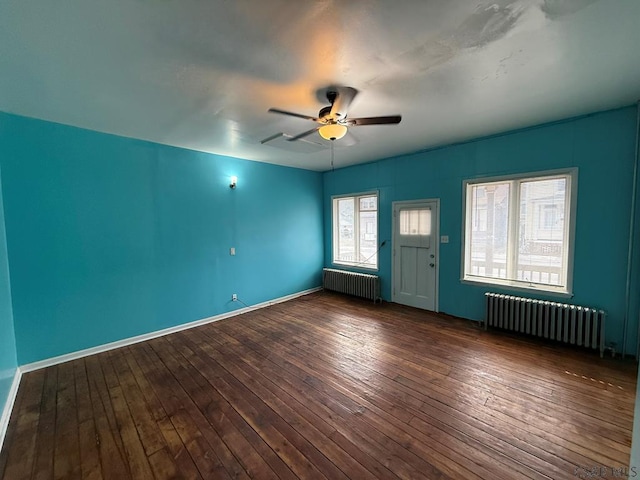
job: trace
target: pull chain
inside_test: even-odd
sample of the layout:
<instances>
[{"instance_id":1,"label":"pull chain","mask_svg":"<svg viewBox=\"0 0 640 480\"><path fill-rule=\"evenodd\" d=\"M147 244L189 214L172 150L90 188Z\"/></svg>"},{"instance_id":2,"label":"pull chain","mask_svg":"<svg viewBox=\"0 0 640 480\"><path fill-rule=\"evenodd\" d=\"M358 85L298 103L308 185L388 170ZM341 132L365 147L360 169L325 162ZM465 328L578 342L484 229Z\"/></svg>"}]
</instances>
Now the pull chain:
<instances>
[{"instance_id":1,"label":"pull chain","mask_svg":"<svg viewBox=\"0 0 640 480\"><path fill-rule=\"evenodd\" d=\"M331 171L335 170L334 169L334 142L332 139L331 144Z\"/></svg>"}]
</instances>

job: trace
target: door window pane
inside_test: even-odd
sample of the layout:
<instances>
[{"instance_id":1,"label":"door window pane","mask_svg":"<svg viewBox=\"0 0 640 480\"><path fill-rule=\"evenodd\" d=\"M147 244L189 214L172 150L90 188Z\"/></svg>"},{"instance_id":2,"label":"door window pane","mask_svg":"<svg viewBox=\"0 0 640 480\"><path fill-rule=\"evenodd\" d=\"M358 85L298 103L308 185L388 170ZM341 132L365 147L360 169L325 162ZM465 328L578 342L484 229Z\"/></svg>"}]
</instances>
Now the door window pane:
<instances>
[{"instance_id":1,"label":"door window pane","mask_svg":"<svg viewBox=\"0 0 640 480\"><path fill-rule=\"evenodd\" d=\"M407 209L405 210L400 210L400 235L420 235L425 236L431 234L431 209Z\"/></svg>"}]
</instances>

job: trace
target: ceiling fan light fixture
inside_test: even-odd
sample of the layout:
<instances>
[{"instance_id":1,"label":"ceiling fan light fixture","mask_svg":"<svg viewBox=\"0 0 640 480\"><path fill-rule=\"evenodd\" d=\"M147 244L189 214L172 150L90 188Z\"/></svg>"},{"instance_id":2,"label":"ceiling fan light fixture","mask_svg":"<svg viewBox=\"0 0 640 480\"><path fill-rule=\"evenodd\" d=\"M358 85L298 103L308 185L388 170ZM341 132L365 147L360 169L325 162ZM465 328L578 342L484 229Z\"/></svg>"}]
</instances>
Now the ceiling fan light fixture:
<instances>
[{"instance_id":1,"label":"ceiling fan light fixture","mask_svg":"<svg viewBox=\"0 0 640 480\"><path fill-rule=\"evenodd\" d=\"M345 125L337 124L329 124L321 126L318 130L319 135L326 140L335 140L340 139L344 137L348 130Z\"/></svg>"}]
</instances>

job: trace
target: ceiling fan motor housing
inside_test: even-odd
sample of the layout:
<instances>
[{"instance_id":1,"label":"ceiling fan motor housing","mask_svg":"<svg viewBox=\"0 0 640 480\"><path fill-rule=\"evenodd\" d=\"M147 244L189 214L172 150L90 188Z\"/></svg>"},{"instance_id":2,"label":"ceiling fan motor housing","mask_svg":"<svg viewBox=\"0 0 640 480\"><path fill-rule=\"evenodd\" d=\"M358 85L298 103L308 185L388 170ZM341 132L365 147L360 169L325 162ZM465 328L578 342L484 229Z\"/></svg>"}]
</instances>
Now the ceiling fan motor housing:
<instances>
[{"instance_id":1,"label":"ceiling fan motor housing","mask_svg":"<svg viewBox=\"0 0 640 480\"><path fill-rule=\"evenodd\" d=\"M327 106L325 107L324 107L320 110L318 115L319 119L323 119L330 114L332 107L333 106Z\"/></svg>"}]
</instances>

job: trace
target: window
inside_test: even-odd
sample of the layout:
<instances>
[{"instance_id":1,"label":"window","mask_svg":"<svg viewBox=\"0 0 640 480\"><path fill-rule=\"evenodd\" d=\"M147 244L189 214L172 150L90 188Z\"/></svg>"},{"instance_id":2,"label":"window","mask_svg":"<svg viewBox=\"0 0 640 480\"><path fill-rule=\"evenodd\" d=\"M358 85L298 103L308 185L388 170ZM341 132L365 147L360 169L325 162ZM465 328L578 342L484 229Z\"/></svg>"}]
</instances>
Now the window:
<instances>
[{"instance_id":1,"label":"window","mask_svg":"<svg viewBox=\"0 0 640 480\"><path fill-rule=\"evenodd\" d=\"M552 174L487 181L465 181L466 208L463 276L464 280L564 293L571 292L572 225L575 208L575 170Z\"/></svg>"},{"instance_id":2,"label":"window","mask_svg":"<svg viewBox=\"0 0 640 480\"><path fill-rule=\"evenodd\" d=\"M378 263L378 197L377 193L370 193L357 196L333 197L333 263L373 269L377 269Z\"/></svg>"},{"instance_id":3,"label":"window","mask_svg":"<svg viewBox=\"0 0 640 480\"><path fill-rule=\"evenodd\" d=\"M431 209L404 209L400 211L400 221L399 225L400 231L400 235L407 235L412 236L421 235L423 236L431 234Z\"/></svg>"}]
</instances>

